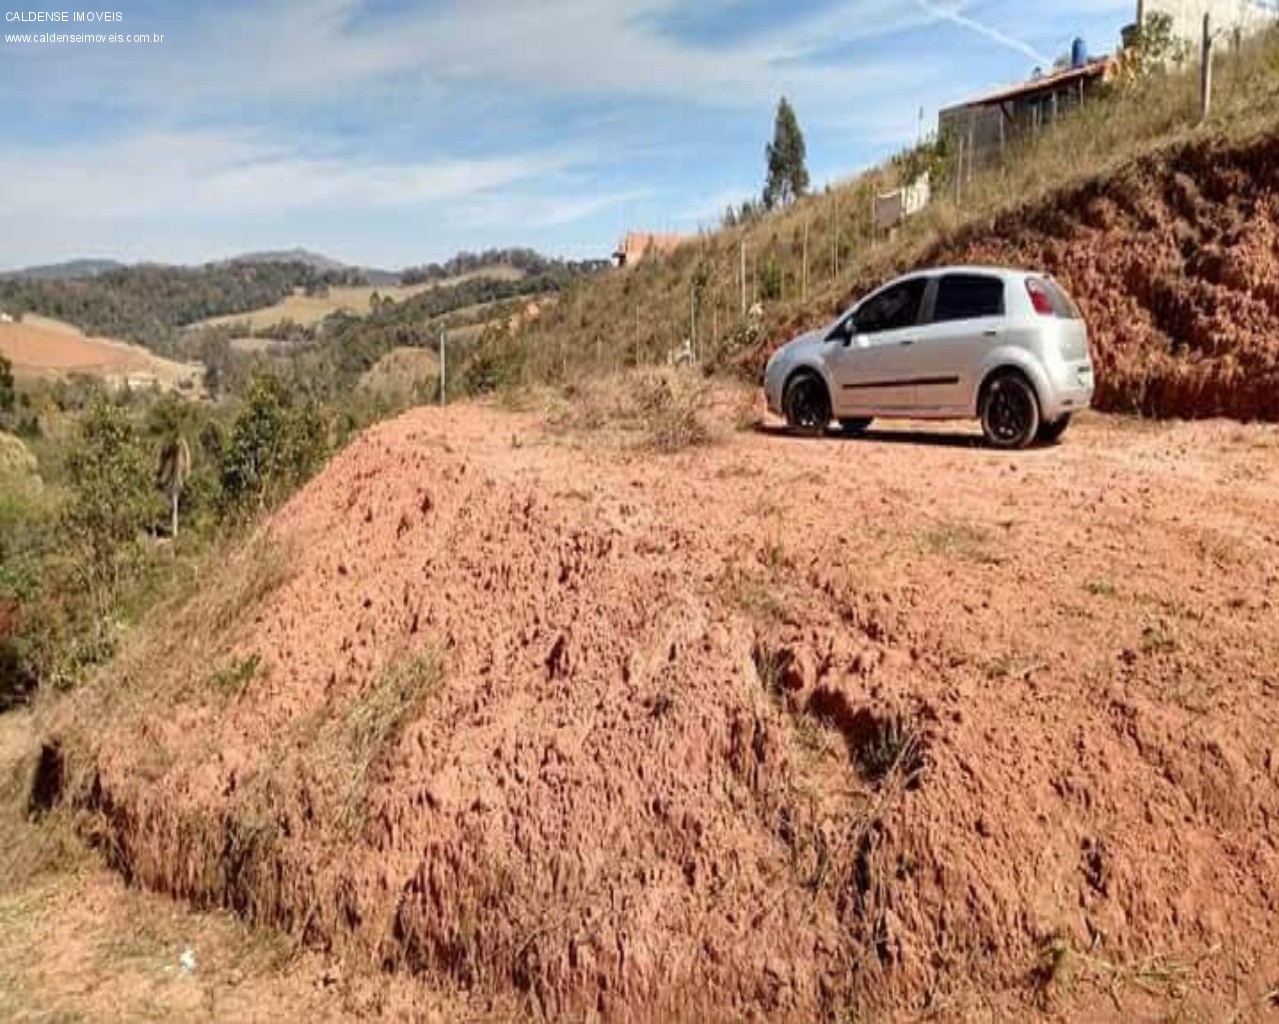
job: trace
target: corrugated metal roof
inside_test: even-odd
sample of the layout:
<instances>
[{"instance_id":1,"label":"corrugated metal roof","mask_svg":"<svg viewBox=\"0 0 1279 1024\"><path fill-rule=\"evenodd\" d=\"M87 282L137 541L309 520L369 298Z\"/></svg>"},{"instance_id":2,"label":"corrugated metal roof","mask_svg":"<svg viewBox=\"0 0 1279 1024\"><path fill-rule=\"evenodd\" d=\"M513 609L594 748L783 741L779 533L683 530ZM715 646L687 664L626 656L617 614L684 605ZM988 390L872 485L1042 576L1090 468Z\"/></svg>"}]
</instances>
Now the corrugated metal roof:
<instances>
[{"instance_id":1,"label":"corrugated metal roof","mask_svg":"<svg viewBox=\"0 0 1279 1024\"><path fill-rule=\"evenodd\" d=\"M1042 92L1052 92L1079 81L1103 76L1110 68L1113 58L1108 56L1091 60L1077 68L1069 68L968 100L944 109L951 110L996 104Z\"/></svg>"}]
</instances>

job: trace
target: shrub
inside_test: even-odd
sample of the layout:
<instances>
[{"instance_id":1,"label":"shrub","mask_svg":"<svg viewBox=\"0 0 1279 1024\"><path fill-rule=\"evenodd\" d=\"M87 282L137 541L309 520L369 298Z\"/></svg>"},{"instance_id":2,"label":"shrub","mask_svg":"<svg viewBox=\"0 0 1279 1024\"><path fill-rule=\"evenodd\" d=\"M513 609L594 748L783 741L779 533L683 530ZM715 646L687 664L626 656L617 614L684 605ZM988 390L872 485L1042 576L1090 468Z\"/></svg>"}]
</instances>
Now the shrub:
<instances>
[{"instance_id":1,"label":"shrub","mask_svg":"<svg viewBox=\"0 0 1279 1024\"><path fill-rule=\"evenodd\" d=\"M320 407L312 400L297 404L278 377L265 373L253 379L244 405L219 450L223 511L232 516L267 506L310 477L320 467L329 449L329 424Z\"/></svg>"},{"instance_id":2,"label":"shrub","mask_svg":"<svg viewBox=\"0 0 1279 1024\"><path fill-rule=\"evenodd\" d=\"M0 354L0 416L6 416L12 412L16 403L16 392L11 362Z\"/></svg>"},{"instance_id":3,"label":"shrub","mask_svg":"<svg viewBox=\"0 0 1279 1024\"><path fill-rule=\"evenodd\" d=\"M523 379L527 363L527 350L503 326L489 329L484 334L476 350L464 364L460 377L462 391L467 394L484 394L508 390L518 385Z\"/></svg>"},{"instance_id":4,"label":"shrub","mask_svg":"<svg viewBox=\"0 0 1279 1024\"><path fill-rule=\"evenodd\" d=\"M77 572L91 588L113 593L118 586L124 566L136 553L136 544L143 529L155 519L156 499L152 487L151 460L126 412L102 398L93 401L81 423L79 439L67 458L70 493L63 517L64 535L77 560Z\"/></svg>"},{"instance_id":5,"label":"shrub","mask_svg":"<svg viewBox=\"0 0 1279 1024\"><path fill-rule=\"evenodd\" d=\"M649 375L640 375L636 381L639 407L648 445L661 452L672 452L707 443L711 440L711 433L701 415L706 395L705 388L688 373L658 373Z\"/></svg>"}]
</instances>

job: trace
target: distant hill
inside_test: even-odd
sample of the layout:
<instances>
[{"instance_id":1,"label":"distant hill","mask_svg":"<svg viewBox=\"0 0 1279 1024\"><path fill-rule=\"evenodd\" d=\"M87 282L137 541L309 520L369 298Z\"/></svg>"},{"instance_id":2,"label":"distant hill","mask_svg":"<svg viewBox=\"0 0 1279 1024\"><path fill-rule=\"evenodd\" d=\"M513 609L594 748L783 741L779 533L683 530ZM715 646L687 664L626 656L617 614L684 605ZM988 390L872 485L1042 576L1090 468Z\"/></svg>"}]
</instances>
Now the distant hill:
<instances>
[{"instance_id":1,"label":"distant hill","mask_svg":"<svg viewBox=\"0 0 1279 1024\"><path fill-rule=\"evenodd\" d=\"M116 270L122 269L125 264L109 259L77 259L61 263L29 267L10 272L0 273L0 279L7 279L29 281L71 281L92 278Z\"/></svg>"},{"instance_id":2,"label":"distant hill","mask_svg":"<svg viewBox=\"0 0 1279 1024\"><path fill-rule=\"evenodd\" d=\"M288 263L304 265L320 274L356 275L366 280L370 285L385 286L399 284L402 276L399 272L351 265L320 253L298 247L285 250L272 250L246 253L232 257L228 262L257 264L270 263Z\"/></svg>"},{"instance_id":3,"label":"distant hill","mask_svg":"<svg viewBox=\"0 0 1279 1024\"><path fill-rule=\"evenodd\" d=\"M416 311L429 317L472 304L559 289L576 277L599 270L597 264L549 259L529 250L495 250L479 254L461 254L449 261L394 273L355 267L304 249L250 253L196 267L152 264L112 265L91 276L72 278L52 276L0 276L0 310L13 317L34 313L72 323L88 334L122 339L147 346L163 356L177 353L182 329L191 325L252 319L259 328L287 319L311 324L337 311L360 317L371 312L374 290L382 301L418 300Z\"/></svg>"}]
</instances>

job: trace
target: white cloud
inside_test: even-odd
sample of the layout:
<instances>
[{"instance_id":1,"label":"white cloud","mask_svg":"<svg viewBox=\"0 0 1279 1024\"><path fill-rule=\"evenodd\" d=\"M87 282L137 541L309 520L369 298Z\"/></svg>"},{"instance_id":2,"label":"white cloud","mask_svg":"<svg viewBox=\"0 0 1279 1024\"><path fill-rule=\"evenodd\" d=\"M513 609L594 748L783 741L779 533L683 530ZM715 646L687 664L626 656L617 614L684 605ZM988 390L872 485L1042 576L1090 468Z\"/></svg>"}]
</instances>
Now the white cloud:
<instances>
[{"instance_id":1,"label":"white cloud","mask_svg":"<svg viewBox=\"0 0 1279 1024\"><path fill-rule=\"evenodd\" d=\"M203 131L147 133L98 145L8 149L0 158L0 179L10 182L10 202L0 214L0 222L25 210L63 210L87 219L120 220L177 215L198 211L208 216L337 206L352 201L364 206L399 206L471 196L560 171L571 165L573 153L531 153L472 160L450 159L398 164L351 158L305 156L252 132Z\"/></svg>"},{"instance_id":2,"label":"white cloud","mask_svg":"<svg viewBox=\"0 0 1279 1024\"><path fill-rule=\"evenodd\" d=\"M562 224L614 200L578 190L571 204L538 196L581 158L577 151L535 152L468 160L452 158L416 163L394 163L339 156L312 157L252 132L154 132L92 145L8 148L0 156L0 179L10 183L0 215L0 265L18 265L93 251L155 258L155 252L134 252L134 241L159 237L182 246L184 253L167 257L195 259L207 257L209 242L191 239L190 234L214 236L222 225L303 217L298 223L347 216L380 217L402 211L419 218L432 210L441 223L467 207L493 201L516 205L519 193L532 189L533 223Z\"/></svg>"},{"instance_id":3,"label":"white cloud","mask_svg":"<svg viewBox=\"0 0 1279 1024\"><path fill-rule=\"evenodd\" d=\"M417 9L370 23L361 19L361 0L267 0L251 10L200 9L183 17L182 31L169 31L165 44L142 55L106 48L78 52L60 74L32 82L33 87L64 98L82 91L89 80L111 80L113 92L159 109L248 98L267 105L342 99L353 86L380 87L391 100L410 91L427 105L462 90L503 88L547 96L676 99L707 106L745 107L775 98L781 86L808 95L809 106L877 95L909 80L915 62L905 54L852 63L812 64L808 57L830 47L898 32L929 20L928 13L895 0L848 0L818 14L797 18L785 27L718 46L688 42L662 30L663 18L678 10L681 0L483 0Z\"/></svg>"},{"instance_id":4,"label":"white cloud","mask_svg":"<svg viewBox=\"0 0 1279 1024\"><path fill-rule=\"evenodd\" d=\"M473 245L476 238L572 245L636 218L683 226L715 220L725 204L755 191L753 185L717 196L719 188L755 176L773 104L781 92L795 100L807 132L816 180L913 140L919 105L932 109L965 90L950 55L911 50L906 33L941 20L978 34L1006 69L1012 52L1044 63L1043 55L1003 25L1019 7L1006 0L982 7L978 20L965 0L842 0L764 31L728 32L710 43L668 29L688 0L457 0L373 14L366 0L271 0L215 7L178 4L133 28L167 32L165 44L141 52L109 47L21 54L0 76L47 125L68 132L63 144L23 142L21 123L0 153L7 202L0 206L0 265L94 252L171 259L203 258L212 246L238 248L261 225L263 248L328 237L348 256L347 238L374 254ZM1083 12L1120 5L1123 0L1079 0L1046 11L1066 31ZM81 130L87 108L105 137ZM724 18L731 17L738 0L719 0Z\"/></svg>"}]
</instances>

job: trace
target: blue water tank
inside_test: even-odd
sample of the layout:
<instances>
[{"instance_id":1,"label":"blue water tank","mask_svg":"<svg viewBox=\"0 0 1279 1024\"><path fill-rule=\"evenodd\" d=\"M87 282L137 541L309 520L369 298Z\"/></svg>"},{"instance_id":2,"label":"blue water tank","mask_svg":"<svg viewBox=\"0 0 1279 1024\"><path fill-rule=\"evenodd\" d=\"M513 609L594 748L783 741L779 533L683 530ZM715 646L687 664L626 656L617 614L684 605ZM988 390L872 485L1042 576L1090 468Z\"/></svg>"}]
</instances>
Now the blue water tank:
<instances>
[{"instance_id":1,"label":"blue water tank","mask_svg":"<svg viewBox=\"0 0 1279 1024\"><path fill-rule=\"evenodd\" d=\"M1072 42L1071 55L1071 64L1072 68L1079 68L1086 64L1088 60L1088 55L1086 43L1082 38L1077 38Z\"/></svg>"}]
</instances>

